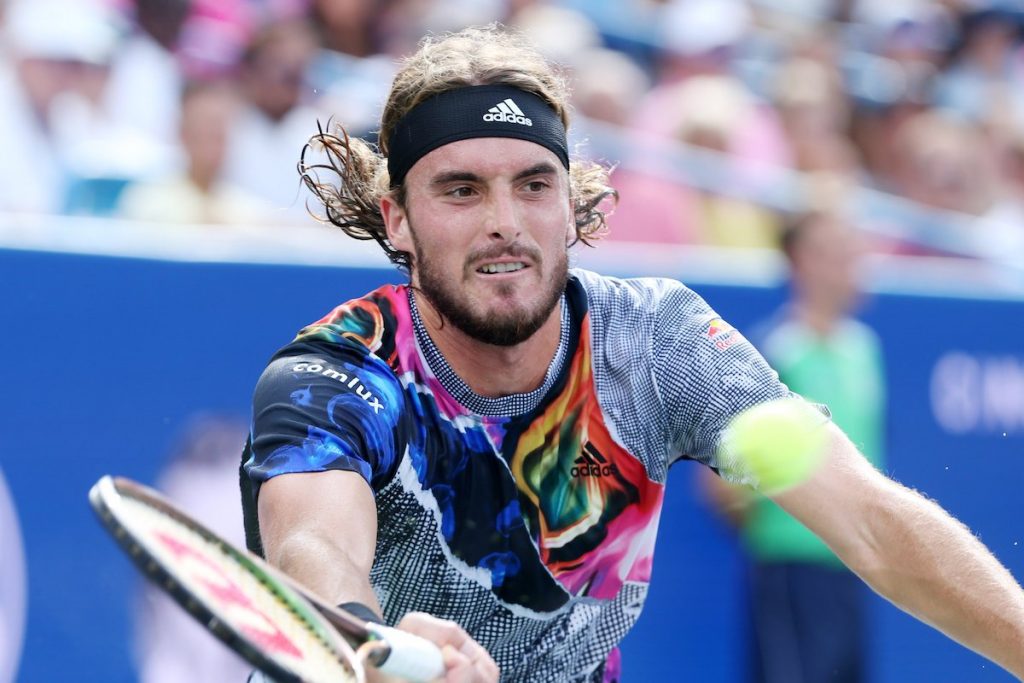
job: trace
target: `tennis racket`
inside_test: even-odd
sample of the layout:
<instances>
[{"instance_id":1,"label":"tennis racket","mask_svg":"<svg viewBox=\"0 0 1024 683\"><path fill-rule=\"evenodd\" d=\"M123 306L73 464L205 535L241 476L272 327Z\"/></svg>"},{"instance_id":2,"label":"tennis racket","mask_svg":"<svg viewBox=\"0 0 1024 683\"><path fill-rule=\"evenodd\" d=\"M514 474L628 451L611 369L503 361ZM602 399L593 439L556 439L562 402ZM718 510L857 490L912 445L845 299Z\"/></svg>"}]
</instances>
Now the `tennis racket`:
<instances>
[{"instance_id":1,"label":"tennis racket","mask_svg":"<svg viewBox=\"0 0 1024 683\"><path fill-rule=\"evenodd\" d=\"M232 545L178 509L156 491L125 478L104 476L90 489L89 500L99 519L143 573L213 634L258 669L279 683L363 683L365 661L386 674L421 683L443 676L444 667L440 650L427 640L392 628L367 623L335 607L324 603L306 589L253 554Z\"/></svg>"}]
</instances>

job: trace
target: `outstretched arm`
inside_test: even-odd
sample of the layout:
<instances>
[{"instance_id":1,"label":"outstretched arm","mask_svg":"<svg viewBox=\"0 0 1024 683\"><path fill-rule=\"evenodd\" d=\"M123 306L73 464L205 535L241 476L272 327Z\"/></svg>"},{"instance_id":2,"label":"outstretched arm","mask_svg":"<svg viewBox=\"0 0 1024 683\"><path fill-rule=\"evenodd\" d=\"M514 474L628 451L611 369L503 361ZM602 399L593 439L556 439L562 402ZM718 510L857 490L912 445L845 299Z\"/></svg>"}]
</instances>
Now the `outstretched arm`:
<instances>
[{"instance_id":1,"label":"outstretched arm","mask_svg":"<svg viewBox=\"0 0 1024 683\"><path fill-rule=\"evenodd\" d=\"M376 543L377 521L375 501L370 487L358 473L334 470L325 472L286 474L270 479L261 486L258 502L261 535L267 559L325 600L334 604L358 601L380 614L381 610L369 581ZM488 653L456 624L419 613L409 613L397 626L432 641L442 649L446 670L445 683L481 683L497 681L499 671ZM370 680L383 683L384 677L378 676Z\"/></svg>"},{"instance_id":2,"label":"outstretched arm","mask_svg":"<svg viewBox=\"0 0 1024 683\"><path fill-rule=\"evenodd\" d=\"M266 481L260 489L258 501L260 532L267 560L306 586L330 604L361 602L380 615L381 611L369 582L369 574L375 550L377 523L375 502L369 485L355 472L334 470L325 472L284 474Z\"/></svg>"},{"instance_id":3,"label":"outstretched arm","mask_svg":"<svg viewBox=\"0 0 1024 683\"><path fill-rule=\"evenodd\" d=\"M850 568L883 597L967 647L994 661L1024 681L1024 592L1014 578L969 530L935 503L879 473L863 457L840 429L831 424L830 451L822 467L803 484L774 496L774 500L823 539Z\"/></svg>"}]
</instances>

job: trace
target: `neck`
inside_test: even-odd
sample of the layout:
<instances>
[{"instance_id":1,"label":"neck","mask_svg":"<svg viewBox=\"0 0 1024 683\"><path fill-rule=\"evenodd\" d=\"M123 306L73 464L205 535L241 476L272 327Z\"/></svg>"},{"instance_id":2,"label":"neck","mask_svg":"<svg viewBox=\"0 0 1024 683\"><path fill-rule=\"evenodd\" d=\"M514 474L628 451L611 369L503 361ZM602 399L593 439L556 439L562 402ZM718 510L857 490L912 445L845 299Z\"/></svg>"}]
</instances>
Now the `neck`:
<instances>
[{"instance_id":1,"label":"neck","mask_svg":"<svg viewBox=\"0 0 1024 683\"><path fill-rule=\"evenodd\" d=\"M424 327L452 370L479 396L494 398L533 391L541 386L559 345L561 325L561 305L556 305L551 314L539 330L528 339L514 346L498 346L485 343L468 336L440 315L426 297L418 296L416 300Z\"/></svg>"},{"instance_id":2,"label":"neck","mask_svg":"<svg viewBox=\"0 0 1024 683\"><path fill-rule=\"evenodd\" d=\"M203 169L192 166L189 169L188 176L191 182L205 194L210 194L215 183L216 179L216 173L211 173Z\"/></svg>"},{"instance_id":3,"label":"neck","mask_svg":"<svg viewBox=\"0 0 1024 683\"><path fill-rule=\"evenodd\" d=\"M796 302L795 307L796 316L801 322L820 336L826 336L831 333L842 316L840 312L826 302L807 299L801 299Z\"/></svg>"}]
</instances>

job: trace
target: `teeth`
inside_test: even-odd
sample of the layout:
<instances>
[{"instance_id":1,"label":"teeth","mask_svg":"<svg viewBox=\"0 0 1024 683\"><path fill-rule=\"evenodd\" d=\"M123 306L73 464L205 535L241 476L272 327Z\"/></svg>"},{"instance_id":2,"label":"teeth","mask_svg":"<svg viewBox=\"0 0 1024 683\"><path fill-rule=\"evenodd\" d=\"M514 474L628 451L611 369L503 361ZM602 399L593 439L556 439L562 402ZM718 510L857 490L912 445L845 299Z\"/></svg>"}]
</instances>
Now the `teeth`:
<instances>
[{"instance_id":1,"label":"teeth","mask_svg":"<svg viewBox=\"0 0 1024 683\"><path fill-rule=\"evenodd\" d=\"M493 274L518 271L525 268L525 264L518 262L513 263L503 263L487 264L479 269L481 273Z\"/></svg>"}]
</instances>

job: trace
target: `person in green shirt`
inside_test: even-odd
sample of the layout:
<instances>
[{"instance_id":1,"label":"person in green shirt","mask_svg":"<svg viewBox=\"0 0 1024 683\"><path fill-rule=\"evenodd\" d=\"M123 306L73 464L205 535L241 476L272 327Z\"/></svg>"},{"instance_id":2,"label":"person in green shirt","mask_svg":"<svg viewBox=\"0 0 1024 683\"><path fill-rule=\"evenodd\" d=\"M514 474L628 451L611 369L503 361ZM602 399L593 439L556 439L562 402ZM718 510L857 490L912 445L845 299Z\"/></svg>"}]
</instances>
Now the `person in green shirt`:
<instances>
[{"instance_id":1,"label":"person in green shirt","mask_svg":"<svg viewBox=\"0 0 1024 683\"><path fill-rule=\"evenodd\" d=\"M718 481L710 485L714 500L737 526L742 543L750 558L751 680L757 683L858 683L865 680L865 617L867 588L815 534L769 499ZM885 380L880 342L874 331L851 316L859 301L858 266L861 249L855 229L837 212L815 211L802 216L786 226L780 242L791 272L791 297L781 309L755 331L751 338L789 389L829 409L834 420L877 468L881 466L884 436Z\"/></svg>"}]
</instances>

